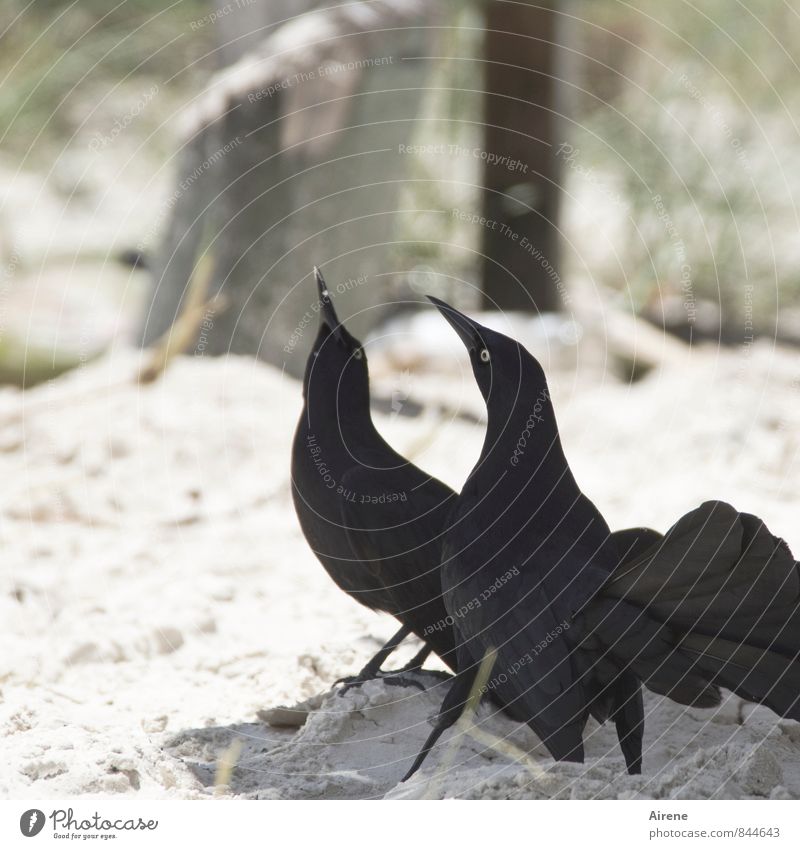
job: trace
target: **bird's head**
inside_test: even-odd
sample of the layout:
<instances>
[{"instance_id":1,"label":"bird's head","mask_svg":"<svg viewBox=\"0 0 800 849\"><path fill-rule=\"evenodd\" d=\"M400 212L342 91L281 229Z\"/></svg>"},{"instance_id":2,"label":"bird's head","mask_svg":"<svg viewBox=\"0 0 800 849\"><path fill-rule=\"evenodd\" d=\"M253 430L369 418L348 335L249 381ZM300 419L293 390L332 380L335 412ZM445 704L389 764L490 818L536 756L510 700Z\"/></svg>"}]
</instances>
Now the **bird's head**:
<instances>
[{"instance_id":1,"label":"bird's head","mask_svg":"<svg viewBox=\"0 0 800 849\"><path fill-rule=\"evenodd\" d=\"M365 400L360 396L365 396L368 404L368 370L366 354L360 342L352 336L338 319L325 281L320 271L315 267L314 271L318 289L320 321L317 335L307 364L304 382L304 396L307 397L312 381L326 393L332 391L346 403Z\"/></svg>"},{"instance_id":2,"label":"bird's head","mask_svg":"<svg viewBox=\"0 0 800 849\"><path fill-rule=\"evenodd\" d=\"M428 296L454 329L468 351L475 379L486 403L488 416L486 434L480 459L470 475L471 486L488 490L497 481L498 469L527 469L529 474L514 478L523 488L535 473L539 481L552 480L553 484L573 479L563 473L568 466L562 450L554 411L544 371L538 361L518 342L469 318L442 301Z\"/></svg>"},{"instance_id":3,"label":"bird's head","mask_svg":"<svg viewBox=\"0 0 800 849\"><path fill-rule=\"evenodd\" d=\"M526 404L531 396L548 389L544 372L538 361L518 342L473 320L441 300L428 295L429 300L435 305L455 331L467 349L476 381L486 403L490 416L494 413L508 417L516 405Z\"/></svg>"}]
</instances>

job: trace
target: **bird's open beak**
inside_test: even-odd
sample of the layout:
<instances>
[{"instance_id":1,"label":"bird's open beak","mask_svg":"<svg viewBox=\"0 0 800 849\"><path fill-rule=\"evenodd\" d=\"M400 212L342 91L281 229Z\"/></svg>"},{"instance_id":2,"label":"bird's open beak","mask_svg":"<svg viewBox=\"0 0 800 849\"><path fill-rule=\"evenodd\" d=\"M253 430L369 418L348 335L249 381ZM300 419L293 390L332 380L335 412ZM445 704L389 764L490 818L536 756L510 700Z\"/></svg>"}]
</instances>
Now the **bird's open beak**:
<instances>
[{"instance_id":1,"label":"bird's open beak","mask_svg":"<svg viewBox=\"0 0 800 849\"><path fill-rule=\"evenodd\" d=\"M482 339L479 326L466 316L446 303L432 296L428 295L426 297L437 307L443 316L453 328L467 348L471 349L482 343Z\"/></svg>"},{"instance_id":2,"label":"bird's open beak","mask_svg":"<svg viewBox=\"0 0 800 849\"><path fill-rule=\"evenodd\" d=\"M340 322L336 313L325 281L319 269L315 265L314 272L318 287L322 318L332 332L336 333L340 326Z\"/></svg>"}]
</instances>

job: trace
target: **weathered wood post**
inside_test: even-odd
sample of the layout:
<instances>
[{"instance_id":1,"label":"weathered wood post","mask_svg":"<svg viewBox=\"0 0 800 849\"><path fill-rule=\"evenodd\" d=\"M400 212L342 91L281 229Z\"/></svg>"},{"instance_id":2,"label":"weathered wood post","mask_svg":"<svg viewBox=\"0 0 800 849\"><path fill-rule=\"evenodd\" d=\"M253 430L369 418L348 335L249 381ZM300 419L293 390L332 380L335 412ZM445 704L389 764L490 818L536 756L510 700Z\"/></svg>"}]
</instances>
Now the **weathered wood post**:
<instances>
[{"instance_id":1,"label":"weathered wood post","mask_svg":"<svg viewBox=\"0 0 800 849\"><path fill-rule=\"evenodd\" d=\"M374 323L368 311L381 301L389 279L387 261L392 242L400 189L410 163L397 147L411 139L426 78L425 46L437 8L420 0L378 0L322 8L265 28L259 41L253 43L254 10L243 5L249 52L215 78L188 116L176 190L168 203L169 226L156 260L152 296L142 325L141 340L146 345L168 329L186 301L186 285L201 252L211 253L215 268L210 294L223 293L228 305L223 313L209 315L202 328L202 354L252 353L300 376L316 328L313 264L322 266L337 295L337 311L358 333ZM228 58L233 50L234 14L225 17ZM271 17L288 12L285 3L272 9Z\"/></svg>"}]
</instances>

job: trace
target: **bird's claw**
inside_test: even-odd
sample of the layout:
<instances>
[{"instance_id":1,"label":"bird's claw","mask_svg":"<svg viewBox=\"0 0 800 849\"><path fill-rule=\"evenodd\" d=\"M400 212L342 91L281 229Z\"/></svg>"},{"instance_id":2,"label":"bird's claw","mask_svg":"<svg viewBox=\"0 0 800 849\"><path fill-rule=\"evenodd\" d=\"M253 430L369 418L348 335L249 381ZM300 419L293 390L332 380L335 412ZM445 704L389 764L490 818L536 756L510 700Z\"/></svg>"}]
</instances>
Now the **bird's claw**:
<instances>
[{"instance_id":1,"label":"bird's claw","mask_svg":"<svg viewBox=\"0 0 800 849\"><path fill-rule=\"evenodd\" d=\"M333 688L340 684L344 685L338 692L338 696L342 696L351 689L360 686L367 681L373 679L367 678L362 678L359 676L346 676L336 679L333 683Z\"/></svg>"},{"instance_id":2,"label":"bird's claw","mask_svg":"<svg viewBox=\"0 0 800 849\"><path fill-rule=\"evenodd\" d=\"M421 673L425 675L436 679L443 682L452 680L454 676L450 673L443 670L431 669L424 669L418 666L409 669L405 669L398 670L398 674L409 672Z\"/></svg>"},{"instance_id":3,"label":"bird's claw","mask_svg":"<svg viewBox=\"0 0 800 849\"><path fill-rule=\"evenodd\" d=\"M382 677L379 679L388 685L393 686L414 687L423 692L427 689L422 682L410 677L403 675L387 675Z\"/></svg>"},{"instance_id":4,"label":"bird's claw","mask_svg":"<svg viewBox=\"0 0 800 849\"><path fill-rule=\"evenodd\" d=\"M369 681L376 680L382 681L389 686L394 686L415 687L425 692L426 688L420 681L406 675L389 673L379 673L376 675L368 677L359 675L342 677L334 682L334 687L338 684L345 685L338 691L338 695L342 696L351 689L358 687Z\"/></svg>"}]
</instances>

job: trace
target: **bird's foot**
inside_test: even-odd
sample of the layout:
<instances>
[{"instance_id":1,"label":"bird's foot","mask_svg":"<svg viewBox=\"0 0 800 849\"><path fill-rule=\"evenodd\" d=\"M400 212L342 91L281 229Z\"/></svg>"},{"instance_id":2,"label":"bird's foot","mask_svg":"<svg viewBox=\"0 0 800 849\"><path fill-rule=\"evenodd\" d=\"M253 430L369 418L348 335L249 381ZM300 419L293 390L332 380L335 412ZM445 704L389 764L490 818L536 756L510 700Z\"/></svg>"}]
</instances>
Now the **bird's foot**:
<instances>
[{"instance_id":1,"label":"bird's foot","mask_svg":"<svg viewBox=\"0 0 800 849\"><path fill-rule=\"evenodd\" d=\"M425 686L419 681L404 674L405 670L399 670L396 672L379 672L373 675L364 675L362 672L355 676L349 676L338 679L334 682L334 686L338 684L343 684L342 688L338 691L338 695L342 696L351 689L358 687L369 681L375 680L379 680L390 686L414 687L424 691L426 690Z\"/></svg>"},{"instance_id":2,"label":"bird's foot","mask_svg":"<svg viewBox=\"0 0 800 849\"><path fill-rule=\"evenodd\" d=\"M403 675L411 672L420 674L434 678L440 681L450 681L454 676L450 673L443 670L425 669L418 665L416 666L408 666L402 668L391 674Z\"/></svg>"},{"instance_id":3,"label":"bird's foot","mask_svg":"<svg viewBox=\"0 0 800 849\"><path fill-rule=\"evenodd\" d=\"M426 688L422 682L406 675L398 674L385 674L380 676L380 680L390 686L412 687L424 692Z\"/></svg>"},{"instance_id":4,"label":"bird's foot","mask_svg":"<svg viewBox=\"0 0 800 849\"><path fill-rule=\"evenodd\" d=\"M366 674L362 671L356 675L350 676L344 676L337 679L333 682L333 688L342 683L343 687L339 691L340 696L344 695L349 690L358 687L369 681L374 680L379 677L379 673L373 674Z\"/></svg>"}]
</instances>

